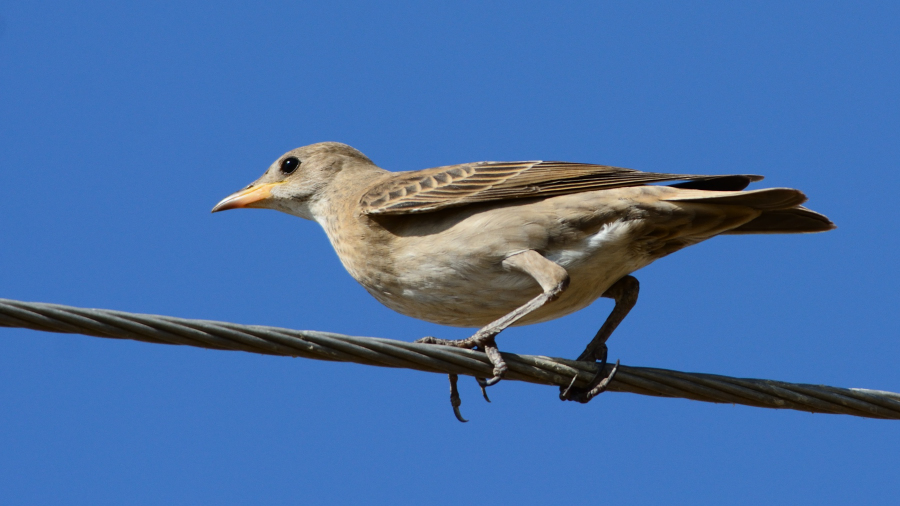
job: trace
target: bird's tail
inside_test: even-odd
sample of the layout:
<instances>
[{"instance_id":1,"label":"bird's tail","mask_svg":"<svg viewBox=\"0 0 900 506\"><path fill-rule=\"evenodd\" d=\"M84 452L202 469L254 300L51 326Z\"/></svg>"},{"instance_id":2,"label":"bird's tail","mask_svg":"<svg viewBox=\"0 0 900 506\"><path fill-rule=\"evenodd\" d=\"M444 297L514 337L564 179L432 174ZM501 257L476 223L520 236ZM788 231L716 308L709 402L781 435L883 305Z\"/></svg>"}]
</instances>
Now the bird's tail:
<instances>
[{"instance_id":1,"label":"bird's tail","mask_svg":"<svg viewBox=\"0 0 900 506\"><path fill-rule=\"evenodd\" d=\"M728 234L765 234L788 233L807 233L824 232L837 227L825 216L801 206L789 209L768 211L763 211L761 215L747 223L723 233Z\"/></svg>"},{"instance_id":2,"label":"bird's tail","mask_svg":"<svg viewBox=\"0 0 900 506\"><path fill-rule=\"evenodd\" d=\"M749 207L761 212L757 217L735 228L722 232L726 234L765 234L788 233L810 233L827 231L835 228L834 224L825 216L801 206L807 199L801 191L788 188L770 188L750 191L721 192L717 191L689 190L667 200L672 201L719 205L732 205Z\"/></svg>"}]
</instances>

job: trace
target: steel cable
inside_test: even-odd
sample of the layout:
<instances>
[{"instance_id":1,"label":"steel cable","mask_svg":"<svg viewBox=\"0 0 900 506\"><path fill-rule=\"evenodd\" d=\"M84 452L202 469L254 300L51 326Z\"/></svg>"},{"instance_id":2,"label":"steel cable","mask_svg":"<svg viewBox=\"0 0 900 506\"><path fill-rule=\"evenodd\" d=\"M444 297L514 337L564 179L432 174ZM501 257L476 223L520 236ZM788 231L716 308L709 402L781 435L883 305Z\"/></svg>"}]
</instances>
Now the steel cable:
<instances>
[{"instance_id":1,"label":"steel cable","mask_svg":"<svg viewBox=\"0 0 900 506\"><path fill-rule=\"evenodd\" d=\"M478 377L490 377L493 367L482 352L379 338L349 336L332 333L189 319L0 299L0 326L167 344L354 363ZM664 397L675 397L707 402L736 404L777 409L791 409L815 413L844 414L869 418L900 419L900 394L886 391L790 383L771 380L734 378L725 376L621 365L608 390ZM598 372L596 364L556 358L502 353L509 367L505 379L566 387L577 375L576 386L586 386Z\"/></svg>"}]
</instances>

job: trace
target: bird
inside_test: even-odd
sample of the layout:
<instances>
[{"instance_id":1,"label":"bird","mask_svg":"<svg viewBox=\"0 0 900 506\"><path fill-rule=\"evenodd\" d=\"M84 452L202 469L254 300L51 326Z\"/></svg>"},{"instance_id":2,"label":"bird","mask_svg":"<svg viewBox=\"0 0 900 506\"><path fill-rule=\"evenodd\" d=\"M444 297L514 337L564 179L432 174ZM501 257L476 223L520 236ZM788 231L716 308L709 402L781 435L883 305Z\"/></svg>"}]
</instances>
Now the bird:
<instances>
[{"instance_id":1,"label":"bird","mask_svg":"<svg viewBox=\"0 0 900 506\"><path fill-rule=\"evenodd\" d=\"M257 181L221 200L211 212L240 208L267 208L319 223L348 273L382 304L404 315L442 325L479 328L471 337L454 341L427 336L416 342L482 350L493 365L493 377L477 379L487 400L486 388L500 381L508 369L494 338L507 327L548 321L579 311L601 297L614 299L614 308L577 360L598 362L600 371L587 388L560 387L560 399L586 403L605 390L617 371L618 361L608 374L604 372L608 354L607 340L638 300L639 283L632 273L669 254L718 235L826 232L836 227L827 217L801 206L808 198L799 190L788 188L744 189L762 175L694 175L647 172L611 166L557 161L477 162L401 172L385 171L357 149L338 142L322 142L294 149L277 158ZM450 375L451 403L456 418L463 422L456 375Z\"/></svg>"}]
</instances>

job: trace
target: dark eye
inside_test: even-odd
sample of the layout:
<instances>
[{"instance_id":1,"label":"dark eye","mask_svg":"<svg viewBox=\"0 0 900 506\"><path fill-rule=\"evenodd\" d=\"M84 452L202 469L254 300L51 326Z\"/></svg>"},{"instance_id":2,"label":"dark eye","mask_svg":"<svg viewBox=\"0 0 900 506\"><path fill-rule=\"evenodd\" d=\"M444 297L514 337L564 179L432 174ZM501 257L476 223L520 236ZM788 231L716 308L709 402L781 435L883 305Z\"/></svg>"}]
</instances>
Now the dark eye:
<instances>
[{"instance_id":1,"label":"dark eye","mask_svg":"<svg viewBox=\"0 0 900 506\"><path fill-rule=\"evenodd\" d=\"M296 170L299 166L301 162L298 158L294 157L288 157L282 161L280 169L284 174L290 174Z\"/></svg>"}]
</instances>

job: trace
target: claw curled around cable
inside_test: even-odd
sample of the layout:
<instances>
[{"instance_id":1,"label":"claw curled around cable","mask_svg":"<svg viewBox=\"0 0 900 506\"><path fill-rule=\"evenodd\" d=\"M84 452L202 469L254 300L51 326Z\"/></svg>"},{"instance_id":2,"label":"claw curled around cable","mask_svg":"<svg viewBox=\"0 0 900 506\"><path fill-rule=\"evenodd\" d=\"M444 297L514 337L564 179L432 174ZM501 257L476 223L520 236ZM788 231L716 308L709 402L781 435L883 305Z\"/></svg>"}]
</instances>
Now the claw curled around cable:
<instances>
[{"instance_id":1,"label":"claw curled around cable","mask_svg":"<svg viewBox=\"0 0 900 506\"><path fill-rule=\"evenodd\" d=\"M572 379L568 386L560 392L559 396L560 400L566 401L570 399L572 389L574 385L578 378L577 373Z\"/></svg>"},{"instance_id":2,"label":"claw curled around cable","mask_svg":"<svg viewBox=\"0 0 900 506\"><path fill-rule=\"evenodd\" d=\"M491 386L485 378L476 378L476 380L479 385L481 389L482 394L485 400L489 403L491 402L488 396L486 389L487 386Z\"/></svg>"},{"instance_id":3,"label":"claw curled around cable","mask_svg":"<svg viewBox=\"0 0 900 506\"><path fill-rule=\"evenodd\" d=\"M621 361L617 360L609 375L603 376L605 363L601 362L597 373L589 386L585 389L580 389L573 387L578 377L577 374L565 389L561 388L559 398L564 401L570 400L582 403L586 403L596 396L606 391L610 383L614 379Z\"/></svg>"},{"instance_id":4,"label":"claw curled around cable","mask_svg":"<svg viewBox=\"0 0 900 506\"><path fill-rule=\"evenodd\" d=\"M617 360L615 365L609 375L607 376L593 387L591 390L586 393L584 403L588 402L594 397L604 392L608 387L608 386L615 376L617 372L620 362L621 361Z\"/></svg>"}]
</instances>

